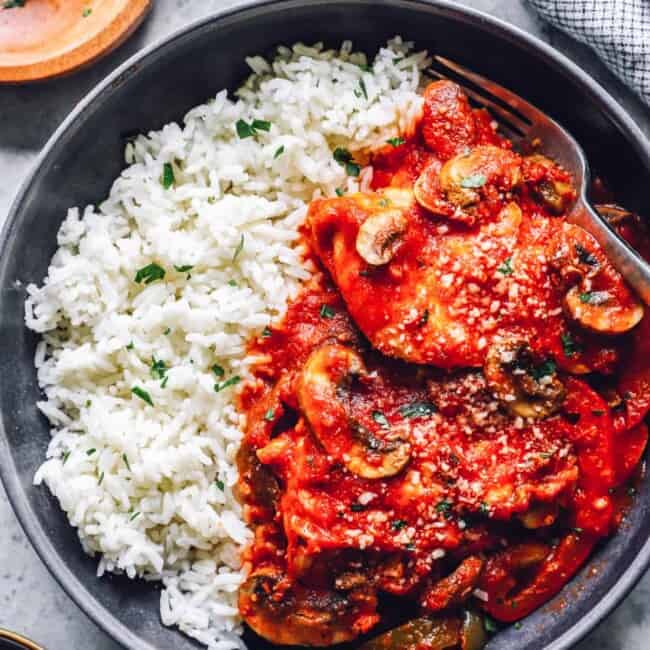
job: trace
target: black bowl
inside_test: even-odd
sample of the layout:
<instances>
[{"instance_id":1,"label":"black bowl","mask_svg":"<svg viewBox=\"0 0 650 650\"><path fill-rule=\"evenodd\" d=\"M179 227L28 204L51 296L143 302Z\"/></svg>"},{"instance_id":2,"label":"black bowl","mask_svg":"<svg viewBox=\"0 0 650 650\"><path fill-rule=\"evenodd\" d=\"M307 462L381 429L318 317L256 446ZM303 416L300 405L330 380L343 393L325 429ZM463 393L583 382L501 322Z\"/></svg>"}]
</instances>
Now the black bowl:
<instances>
[{"instance_id":1,"label":"black bowl","mask_svg":"<svg viewBox=\"0 0 650 650\"><path fill-rule=\"evenodd\" d=\"M0 259L0 407L1 413L0 454L2 478L15 511L39 555L72 598L99 625L123 645L141 650L193 648L197 646L178 632L161 626L158 613L158 588L116 576L96 579L96 560L84 556L75 533L46 489L32 487L32 476L43 459L49 438L48 425L34 405L40 395L32 362L37 337L25 329L23 318L24 285L41 282L56 247L56 232L68 207L100 201L121 169L125 134L150 130L182 118L187 109L206 100L223 87L234 89L247 73L244 56L268 52L279 43L324 41L333 46L348 38L371 55L387 38L398 33L424 47L466 64L520 93L568 127L583 145L596 172L606 177L621 203L637 210L650 184L650 148L639 129L612 97L566 58L537 39L484 14L444 1L396 0L280 0L227 11L196 24L139 53L99 85L72 113L51 139L15 201L2 235ZM531 650L568 648L597 624L627 593L646 569L650 558L649 480L642 480L637 500L621 530L601 548L574 581L549 605L527 618L520 629L506 628L489 643L489 649ZM264 647L255 639L250 648Z\"/></svg>"}]
</instances>

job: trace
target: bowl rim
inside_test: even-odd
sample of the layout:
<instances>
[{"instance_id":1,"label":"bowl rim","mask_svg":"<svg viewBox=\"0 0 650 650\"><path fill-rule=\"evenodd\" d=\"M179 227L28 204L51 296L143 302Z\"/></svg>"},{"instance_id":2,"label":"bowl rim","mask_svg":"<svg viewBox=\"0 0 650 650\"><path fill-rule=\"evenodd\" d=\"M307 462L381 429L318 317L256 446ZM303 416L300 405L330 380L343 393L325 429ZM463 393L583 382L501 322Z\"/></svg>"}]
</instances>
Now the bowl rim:
<instances>
[{"instance_id":1,"label":"bowl rim","mask_svg":"<svg viewBox=\"0 0 650 650\"><path fill-rule=\"evenodd\" d=\"M605 110L605 116L619 129L629 134L631 145L650 171L650 142L628 113L603 86L565 55L537 37L512 24L477 9L460 4L454 0L311 0L312 5L378 4L411 6L425 9L489 31L538 55L563 76L578 84L585 91L590 102ZM122 646L139 650L157 650L154 646L136 635L95 599L81 581L68 567L41 526L17 477L4 425L0 418L0 477L15 514L34 549L53 577L80 609L101 629ZM55 147L74 126L80 114L106 91L116 87L138 71L139 63L157 53L172 47L173 43L213 23L254 10L267 10L283 6L302 5L301 0L245 0L237 6L220 9L152 42L128 58L91 89L76 105L50 137L17 192L0 233L0 276L6 263L4 252L17 221L17 216L30 186ZM641 578L650 564L650 538L648 538L605 596L588 612L549 645L545 650L568 650L610 614Z\"/></svg>"}]
</instances>

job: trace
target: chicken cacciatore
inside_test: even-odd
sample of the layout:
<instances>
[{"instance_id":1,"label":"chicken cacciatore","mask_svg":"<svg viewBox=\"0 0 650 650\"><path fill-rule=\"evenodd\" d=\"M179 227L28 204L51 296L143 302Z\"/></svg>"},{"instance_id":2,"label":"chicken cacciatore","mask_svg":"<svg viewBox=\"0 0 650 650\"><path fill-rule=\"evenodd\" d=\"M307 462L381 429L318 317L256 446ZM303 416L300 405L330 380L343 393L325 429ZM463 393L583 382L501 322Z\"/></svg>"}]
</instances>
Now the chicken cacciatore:
<instances>
[{"instance_id":1,"label":"chicken cacciatore","mask_svg":"<svg viewBox=\"0 0 650 650\"><path fill-rule=\"evenodd\" d=\"M372 179L369 191L312 201L303 234L319 269L279 323L265 331L252 347L259 360L241 398L248 424L239 454L239 496L255 538L243 557L249 575L240 591L239 607L244 620L256 633L278 645L328 646L361 638L365 649L481 648L497 624L517 621L550 600L583 565L598 541L615 531L625 513L647 438L646 415L650 407L650 324L642 305L589 234L566 220L577 193L568 173L538 152L516 153L485 111L473 109L457 85L441 80L426 87L421 119L411 138L393 140L371 157ZM648 247L642 221L612 204L599 207L604 217L638 248Z\"/></svg>"}]
</instances>

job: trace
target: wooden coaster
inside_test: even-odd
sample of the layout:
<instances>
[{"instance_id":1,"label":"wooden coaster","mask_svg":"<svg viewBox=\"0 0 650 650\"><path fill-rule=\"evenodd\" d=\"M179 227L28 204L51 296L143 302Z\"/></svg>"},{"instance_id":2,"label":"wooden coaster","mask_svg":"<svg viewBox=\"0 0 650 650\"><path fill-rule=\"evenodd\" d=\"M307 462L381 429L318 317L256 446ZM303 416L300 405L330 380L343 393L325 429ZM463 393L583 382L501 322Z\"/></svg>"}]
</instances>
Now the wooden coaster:
<instances>
[{"instance_id":1,"label":"wooden coaster","mask_svg":"<svg viewBox=\"0 0 650 650\"><path fill-rule=\"evenodd\" d=\"M44 79L68 73L92 62L121 44L136 28L142 21L152 5L152 0L0 0L0 83L20 83Z\"/></svg>"}]
</instances>

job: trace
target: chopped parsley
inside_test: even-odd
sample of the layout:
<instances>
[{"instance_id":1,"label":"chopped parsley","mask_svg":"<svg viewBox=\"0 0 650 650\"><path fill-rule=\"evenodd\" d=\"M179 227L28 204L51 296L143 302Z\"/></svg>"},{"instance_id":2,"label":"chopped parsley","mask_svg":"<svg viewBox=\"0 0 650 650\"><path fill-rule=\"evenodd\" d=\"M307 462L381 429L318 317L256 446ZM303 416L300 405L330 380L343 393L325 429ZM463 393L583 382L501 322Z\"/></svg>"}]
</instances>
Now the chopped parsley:
<instances>
[{"instance_id":1,"label":"chopped parsley","mask_svg":"<svg viewBox=\"0 0 650 650\"><path fill-rule=\"evenodd\" d=\"M237 376L234 376L224 382L215 384L214 387L215 392L219 392L229 387L237 384L241 381L241 377Z\"/></svg>"},{"instance_id":2,"label":"chopped parsley","mask_svg":"<svg viewBox=\"0 0 650 650\"><path fill-rule=\"evenodd\" d=\"M237 258L243 250L245 238L243 233L242 232L241 237L239 243L236 248L233 255L232 260L233 264L235 262Z\"/></svg>"},{"instance_id":3,"label":"chopped parsley","mask_svg":"<svg viewBox=\"0 0 650 650\"><path fill-rule=\"evenodd\" d=\"M129 461L127 456L125 452L124 454L123 452L122 459L128 471L131 471L131 469Z\"/></svg>"},{"instance_id":4,"label":"chopped parsley","mask_svg":"<svg viewBox=\"0 0 650 650\"><path fill-rule=\"evenodd\" d=\"M490 511L489 505L485 502L481 502L480 506L480 510L481 514L488 515Z\"/></svg>"},{"instance_id":5,"label":"chopped parsley","mask_svg":"<svg viewBox=\"0 0 650 650\"><path fill-rule=\"evenodd\" d=\"M166 336L170 334L171 333L171 329L172 328L168 327L164 330L163 334Z\"/></svg>"},{"instance_id":6,"label":"chopped parsley","mask_svg":"<svg viewBox=\"0 0 650 650\"><path fill-rule=\"evenodd\" d=\"M173 168L171 163L165 162L163 168L163 172L161 181L163 186L165 190L169 189L175 182L175 177Z\"/></svg>"},{"instance_id":7,"label":"chopped parsley","mask_svg":"<svg viewBox=\"0 0 650 650\"><path fill-rule=\"evenodd\" d=\"M344 195L344 191L343 189L339 187L340 188L336 188L335 192L337 196L341 197Z\"/></svg>"},{"instance_id":8,"label":"chopped parsley","mask_svg":"<svg viewBox=\"0 0 650 650\"><path fill-rule=\"evenodd\" d=\"M193 265L182 265L180 266L174 265L174 268L177 272L182 273L190 271L194 268Z\"/></svg>"},{"instance_id":9,"label":"chopped parsley","mask_svg":"<svg viewBox=\"0 0 650 650\"><path fill-rule=\"evenodd\" d=\"M502 264L502 265L498 267L497 271L505 276L511 275L514 271L512 264L512 258L507 258Z\"/></svg>"},{"instance_id":10,"label":"chopped parsley","mask_svg":"<svg viewBox=\"0 0 650 650\"><path fill-rule=\"evenodd\" d=\"M89 17L92 13L92 8L90 7L85 7L82 12L82 17L85 17L83 18Z\"/></svg>"},{"instance_id":11,"label":"chopped parsley","mask_svg":"<svg viewBox=\"0 0 650 650\"><path fill-rule=\"evenodd\" d=\"M148 392L141 388L137 386L132 388L132 393L144 401L151 406L153 406L153 402Z\"/></svg>"},{"instance_id":12,"label":"chopped parsley","mask_svg":"<svg viewBox=\"0 0 650 650\"><path fill-rule=\"evenodd\" d=\"M359 80L359 85L365 99L368 100L368 96L367 91L364 80L362 79Z\"/></svg>"},{"instance_id":13,"label":"chopped parsley","mask_svg":"<svg viewBox=\"0 0 650 650\"><path fill-rule=\"evenodd\" d=\"M484 174L473 174L464 178L460 182L461 187L468 189L474 189L479 188L484 186L487 180Z\"/></svg>"},{"instance_id":14,"label":"chopped parsley","mask_svg":"<svg viewBox=\"0 0 650 650\"><path fill-rule=\"evenodd\" d=\"M269 408L266 412L264 416L264 420L269 421L273 421L275 417L275 412L273 408Z\"/></svg>"},{"instance_id":15,"label":"chopped parsley","mask_svg":"<svg viewBox=\"0 0 650 650\"><path fill-rule=\"evenodd\" d=\"M86 451L86 455L89 456L93 455L96 451L96 448L91 448Z\"/></svg>"},{"instance_id":16,"label":"chopped parsley","mask_svg":"<svg viewBox=\"0 0 650 650\"><path fill-rule=\"evenodd\" d=\"M634 496L636 493L636 489L633 487L629 487L626 492L628 496Z\"/></svg>"},{"instance_id":17,"label":"chopped parsley","mask_svg":"<svg viewBox=\"0 0 650 650\"><path fill-rule=\"evenodd\" d=\"M216 377L221 378L225 375L225 373L224 368L217 364L214 364L211 368L212 372L214 373Z\"/></svg>"},{"instance_id":18,"label":"chopped parsley","mask_svg":"<svg viewBox=\"0 0 650 650\"><path fill-rule=\"evenodd\" d=\"M337 146L333 153L334 160L344 167L348 175L355 177L359 176L360 170L360 166L353 159L353 157L349 150Z\"/></svg>"},{"instance_id":19,"label":"chopped parsley","mask_svg":"<svg viewBox=\"0 0 650 650\"><path fill-rule=\"evenodd\" d=\"M271 336L273 334L272 333L269 327L267 326L266 325L262 331L262 337L267 338Z\"/></svg>"},{"instance_id":20,"label":"chopped parsley","mask_svg":"<svg viewBox=\"0 0 650 650\"><path fill-rule=\"evenodd\" d=\"M373 71L373 69L371 65L367 64L359 64L359 67L362 71L372 73Z\"/></svg>"},{"instance_id":21,"label":"chopped parsley","mask_svg":"<svg viewBox=\"0 0 650 650\"><path fill-rule=\"evenodd\" d=\"M329 305L323 304L321 306L319 314L321 318L332 319L335 315L335 310L331 307Z\"/></svg>"},{"instance_id":22,"label":"chopped parsley","mask_svg":"<svg viewBox=\"0 0 650 650\"><path fill-rule=\"evenodd\" d=\"M62 456L62 464L65 465L71 454L71 452L72 451L68 450L64 452Z\"/></svg>"},{"instance_id":23,"label":"chopped parsley","mask_svg":"<svg viewBox=\"0 0 650 650\"><path fill-rule=\"evenodd\" d=\"M105 472L103 471L102 471L99 477L98 481L98 485L101 485L103 481L105 476Z\"/></svg>"},{"instance_id":24,"label":"chopped parsley","mask_svg":"<svg viewBox=\"0 0 650 650\"><path fill-rule=\"evenodd\" d=\"M575 250L579 260L584 263L591 266L598 266L598 261L596 257L589 251L579 244L575 244Z\"/></svg>"},{"instance_id":25,"label":"chopped parsley","mask_svg":"<svg viewBox=\"0 0 650 650\"><path fill-rule=\"evenodd\" d=\"M610 294L606 291L595 291L589 292L580 293L579 296L581 302L587 304L596 305L600 305L605 303L611 298Z\"/></svg>"},{"instance_id":26,"label":"chopped parsley","mask_svg":"<svg viewBox=\"0 0 650 650\"><path fill-rule=\"evenodd\" d=\"M156 360L152 355L152 361L150 369L151 376L155 379L159 379L161 380L165 379L165 376L168 369L164 361L160 360Z\"/></svg>"},{"instance_id":27,"label":"chopped parsley","mask_svg":"<svg viewBox=\"0 0 650 650\"><path fill-rule=\"evenodd\" d=\"M165 271L162 267L155 263L152 263L136 271L135 282L149 284L157 280L162 280L165 276Z\"/></svg>"},{"instance_id":28,"label":"chopped parsley","mask_svg":"<svg viewBox=\"0 0 650 650\"><path fill-rule=\"evenodd\" d=\"M429 310L425 309L422 315L418 321L418 326L421 327L423 326L428 322L429 318Z\"/></svg>"},{"instance_id":29,"label":"chopped parsley","mask_svg":"<svg viewBox=\"0 0 650 650\"><path fill-rule=\"evenodd\" d=\"M416 402L400 407L399 411L402 416L406 418L423 417L429 416L435 413L436 409L435 405L429 402Z\"/></svg>"},{"instance_id":30,"label":"chopped parsley","mask_svg":"<svg viewBox=\"0 0 650 650\"><path fill-rule=\"evenodd\" d=\"M514 624L514 628L517 630L520 630L522 627L522 623L518 621Z\"/></svg>"},{"instance_id":31,"label":"chopped parsley","mask_svg":"<svg viewBox=\"0 0 650 650\"><path fill-rule=\"evenodd\" d=\"M572 532L576 534L576 535L580 535L584 532L582 527L575 527L573 529L572 527Z\"/></svg>"},{"instance_id":32,"label":"chopped parsley","mask_svg":"<svg viewBox=\"0 0 650 650\"><path fill-rule=\"evenodd\" d=\"M355 503L351 504L350 509L354 512L360 512L365 510L365 506L359 503Z\"/></svg>"},{"instance_id":33,"label":"chopped parsley","mask_svg":"<svg viewBox=\"0 0 650 650\"><path fill-rule=\"evenodd\" d=\"M284 153L285 149L284 145L281 145L275 152L273 158L276 159Z\"/></svg>"},{"instance_id":34,"label":"chopped parsley","mask_svg":"<svg viewBox=\"0 0 650 650\"><path fill-rule=\"evenodd\" d=\"M260 131L268 132L271 128L271 123L267 121L255 119L250 124L241 119L236 122L236 130L240 139L242 139L254 136Z\"/></svg>"},{"instance_id":35,"label":"chopped parsley","mask_svg":"<svg viewBox=\"0 0 650 650\"><path fill-rule=\"evenodd\" d=\"M223 491L225 490L225 485L223 481L217 478L216 480L215 478L215 484L219 490Z\"/></svg>"},{"instance_id":36,"label":"chopped parsley","mask_svg":"<svg viewBox=\"0 0 650 650\"><path fill-rule=\"evenodd\" d=\"M167 374L161 382L161 388L165 388L169 379L169 377Z\"/></svg>"},{"instance_id":37,"label":"chopped parsley","mask_svg":"<svg viewBox=\"0 0 650 650\"><path fill-rule=\"evenodd\" d=\"M391 528L394 530L399 531L406 527L408 523L404 520L402 519L398 519L391 522Z\"/></svg>"},{"instance_id":38,"label":"chopped parsley","mask_svg":"<svg viewBox=\"0 0 650 650\"><path fill-rule=\"evenodd\" d=\"M6 9L21 8L25 6L26 0L5 0L3 4L3 9Z\"/></svg>"},{"instance_id":39,"label":"chopped parsley","mask_svg":"<svg viewBox=\"0 0 650 650\"><path fill-rule=\"evenodd\" d=\"M136 519L140 514L140 512L136 511L130 517L129 521L132 521Z\"/></svg>"},{"instance_id":40,"label":"chopped parsley","mask_svg":"<svg viewBox=\"0 0 650 650\"><path fill-rule=\"evenodd\" d=\"M228 281L228 285L232 287L237 287L237 285L236 281L231 279L231 280Z\"/></svg>"},{"instance_id":41,"label":"chopped parsley","mask_svg":"<svg viewBox=\"0 0 650 650\"><path fill-rule=\"evenodd\" d=\"M134 348L134 344L132 340L126 347L127 350L133 350Z\"/></svg>"},{"instance_id":42,"label":"chopped parsley","mask_svg":"<svg viewBox=\"0 0 650 650\"><path fill-rule=\"evenodd\" d=\"M555 373L557 367L555 361L548 359L539 365L531 367L529 373L535 380L539 380L543 377L551 375Z\"/></svg>"},{"instance_id":43,"label":"chopped parsley","mask_svg":"<svg viewBox=\"0 0 650 650\"><path fill-rule=\"evenodd\" d=\"M389 144L394 147L398 147L406 142L404 138L400 137L396 137L386 140L387 144Z\"/></svg>"},{"instance_id":44,"label":"chopped parsley","mask_svg":"<svg viewBox=\"0 0 650 650\"><path fill-rule=\"evenodd\" d=\"M490 617L484 614L484 627L487 632L493 634L498 631L498 627L495 621Z\"/></svg>"},{"instance_id":45,"label":"chopped parsley","mask_svg":"<svg viewBox=\"0 0 650 650\"><path fill-rule=\"evenodd\" d=\"M381 426L385 428L389 428L389 423L385 415L380 411L376 410L372 412L372 416L373 420Z\"/></svg>"},{"instance_id":46,"label":"chopped parsley","mask_svg":"<svg viewBox=\"0 0 650 650\"><path fill-rule=\"evenodd\" d=\"M569 332L561 334L561 340L564 353L567 357L569 357L582 351L581 347L578 343L574 341L570 333Z\"/></svg>"},{"instance_id":47,"label":"chopped parsley","mask_svg":"<svg viewBox=\"0 0 650 650\"><path fill-rule=\"evenodd\" d=\"M436 512L443 514L445 518L449 519L453 517L452 508L453 504L449 501L443 500L436 505Z\"/></svg>"}]
</instances>

